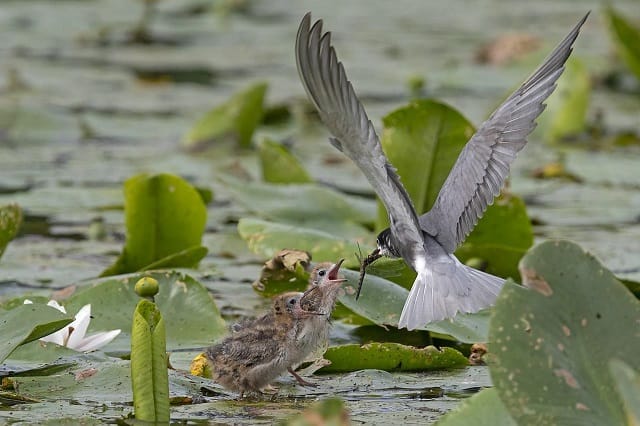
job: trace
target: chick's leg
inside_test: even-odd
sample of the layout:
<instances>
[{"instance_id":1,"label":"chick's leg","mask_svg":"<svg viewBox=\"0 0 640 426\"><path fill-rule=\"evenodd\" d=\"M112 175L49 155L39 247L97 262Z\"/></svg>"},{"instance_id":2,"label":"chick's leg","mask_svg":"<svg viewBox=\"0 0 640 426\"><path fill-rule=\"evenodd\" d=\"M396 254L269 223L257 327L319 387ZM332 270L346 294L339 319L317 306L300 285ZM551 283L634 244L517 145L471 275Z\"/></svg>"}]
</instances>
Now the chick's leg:
<instances>
[{"instance_id":1,"label":"chick's leg","mask_svg":"<svg viewBox=\"0 0 640 426\"><path fill-rule=\"evenodd\" d=\"M300 385L304 386L313 387L317 387L318 385L314 383L309 382L305 380L299 375L290 367L289 366L288 371L296 380Z\"/></svg>"}]
</instances>

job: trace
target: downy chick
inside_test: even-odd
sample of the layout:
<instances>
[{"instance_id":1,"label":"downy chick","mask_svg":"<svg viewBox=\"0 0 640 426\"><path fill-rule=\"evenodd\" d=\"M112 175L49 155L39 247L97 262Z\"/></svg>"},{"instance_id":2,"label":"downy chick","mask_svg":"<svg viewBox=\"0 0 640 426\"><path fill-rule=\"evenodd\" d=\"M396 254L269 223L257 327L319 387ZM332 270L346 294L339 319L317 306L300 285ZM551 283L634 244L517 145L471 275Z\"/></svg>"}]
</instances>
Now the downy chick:
<instances>
[{"instance_id":1,"label":"downy chick","mask_svg":"<svg viewBox=\"0 0 640 426\"><path fill-rule=\"evenodd\" d=\"M241 397L247 392L259 393L274 380L290 368L292 364L290 357L291 348L296 346L296 337L303 320L322 315L305 311L301 308L300 301L303 293L295 292L281 294L275 298L271 312L243 325L221 342L207 349L205 355L213 372L213 379L228 389L239 392Z\"/></svg>"}]
</instances>

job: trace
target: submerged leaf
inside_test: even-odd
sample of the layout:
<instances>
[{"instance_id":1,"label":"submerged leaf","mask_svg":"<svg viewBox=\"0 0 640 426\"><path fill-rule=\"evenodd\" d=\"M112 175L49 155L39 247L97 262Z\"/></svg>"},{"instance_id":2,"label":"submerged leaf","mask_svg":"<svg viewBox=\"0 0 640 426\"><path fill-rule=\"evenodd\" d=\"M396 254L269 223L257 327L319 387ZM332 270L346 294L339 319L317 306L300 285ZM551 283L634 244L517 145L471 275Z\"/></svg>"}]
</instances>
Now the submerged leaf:
<instances>
[{"instance_id":1,"label":"submerged leaf","mask_svg":"<svg viewBox=\"0 0 640 426\"><path fill-rule=\"evenodd\" d=\"M200 195L196 189L180 177L168 174L150 175L143 174L131 178L125 182L125 214L127 237L124 249L118 260L100 275L105 276L149 269L150 265L157 267L195 267L206 253L206 249L200 245L206 222L206 208Z\"/></svg>"},{"instance_id":2,"label":"submerged leaf","mask_svg":"<svg viewBox=\"0 0 640 426\"><path fill-rule=\"evenodd\" d=\"M640 80L640 29L634 27L622 16L615 11L610 5L605 12L605 16L608 22L609 31L616 46L616 50L631 72Z\"/></svg>"},{"instance_id":3,"label":"submerged leaf","mask_svg":"<svg viewBox=\"0 0 640 426\"><path fill-rule=\"evenodd\" d=\"M608 366L615 383L618 394L623 401L627 420L627 425L640 425L640 372L634 369L627 364L617 359L611 359Z\"/></svg>"},{"instance_id":4,"label":"submerged leaf","mask_svg":"<svg viewBox=\"0 0 640 426\"><path fill-rule=\"evenodd\" d=\"M74 320L56 309L42 304L27 304L18 306L8 311L0 311L0 335L3 337L0 340L0 363L2 363L13 351L20 346L48 335L64 327Z\"/></svg>"},{"instance_id":5,"label":"submerged leaf","mask_svg":"<svg viewBox=\"0 0 640 426\"><path fill-rule=\"evenodd\" d=\"M266 138L258 147L263 180L270 183L284 183L288 184L297 183L309 183L313 181L300 162L282 144Z\"/></svg>"},{"instance_id":6,"label":"submerged leaf","mask_svg":"<svg viewBox=\"0 0 640 426\"><path fill-rule=\"evenodd\" d=\"M350 425L349 414L343 401L335 397L322 400L315 403L300 413L280 423L283 426L346 426Z\"/></svg>"},{"instance_id":7,"label":"submerged leaf","mask_svg":"<svg viewBox=\"0 0 640 426\"><path fill-rule=\"evenodd\" d=\"M267 83L256 83L244 90L233 95L227 102L214 108L205 114L191 129L183 138L183 145L190 150L197 150L201 149L211 142L221 138L230 137L235 138L241 147L246 148L250 146L253 133L260 122L264 113L264 98L267 88Z\"/></svg>"},{"instance_id":8,"label":"submerged leaf","mask_svg":"<svg viewBox=\"0 0 640 426\"><path fill-rule=\"evenodd\" d=\"M22 209L16 204L10 204L5 206L0 206L0 258L2 255L7 245L17 234L22 222Z\"/></svg>"},{"instance_id":9,"label":"submerged leaf","mask_svg":"<svg viewBox=\"0 0 640 426\"><path fill-rule=\"evenodd\" d=\"M438 349L432 345L424 348L417 348L396 343L370 343L363 345L351 344L329 348L323 356L332 362L318 371L321 372L331 373L340 372L347 372L365 369L375 369L387 371L420 371L444 369L463 367L468 365L468 359L455 349L448 347Z\"/></svg>"},{"instance_id":10,"label":"submerged leaf","mask_svg":"<svg viewBox=\"0 0 640 426\"><path fill-rule=\"evenodd\" d=\"M520 424L624 424L625 418L622 399L614 392L615 380L606 367L608 361L615 358L637 369L640 344L637 333L640 316L640 302L607 270L592 256L573 243L558 241L548 241L534 248L522 260L520 266L524 287L507 283L497 300L490 328L491 375L499 396L515 420Z\"/></svg>"}]
</instances>

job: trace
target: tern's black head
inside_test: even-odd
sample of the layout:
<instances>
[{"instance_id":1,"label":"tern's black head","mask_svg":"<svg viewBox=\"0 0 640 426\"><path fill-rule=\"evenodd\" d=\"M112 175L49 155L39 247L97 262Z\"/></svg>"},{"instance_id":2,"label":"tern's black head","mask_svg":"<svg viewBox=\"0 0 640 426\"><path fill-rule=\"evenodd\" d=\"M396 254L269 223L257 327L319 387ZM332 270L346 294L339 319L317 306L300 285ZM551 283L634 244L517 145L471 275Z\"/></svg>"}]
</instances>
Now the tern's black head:
<instances>
[{"instance_id":1,"label":"tern's black head","mask_svg":"<svg viewBox=\"0 0 640 426\"><path fill-rule=\"evenodd\" d=\"M390 228L386 228L386 229L380 232L377 237L376 242L381 254L388 257L401 257L399 251L392 234Z\"/></svg>"}]
</instances>

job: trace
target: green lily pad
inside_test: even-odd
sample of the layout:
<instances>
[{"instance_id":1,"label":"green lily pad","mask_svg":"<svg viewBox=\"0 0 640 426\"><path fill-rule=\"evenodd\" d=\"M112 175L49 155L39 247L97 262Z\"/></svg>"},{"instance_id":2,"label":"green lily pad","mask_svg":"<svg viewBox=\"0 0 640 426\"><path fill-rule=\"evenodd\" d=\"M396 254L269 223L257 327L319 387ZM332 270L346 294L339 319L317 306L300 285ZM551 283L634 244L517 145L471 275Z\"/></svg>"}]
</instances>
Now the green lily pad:
<instances>
[{"instance_id":1,"label":"green lily pad","mask_svg":"<svg viewBox=\"0 0 640 426\"><path fill-rule=\"evenodd\" d=\"M490 351L492 357L491 375L499 396L515 420L520 424L624 424L625 418L622 399L614 391L616 382L606 367L608 360L617 359L637 369L640 346L636 325L640 323L640 302L598 261L575 244L562 241L548 241L534 248L522 259L520 266L524 287L507 283L497 300L490 328Z\"/></svg>"},{"instance_id":2,"label":"green lily pad","mask_svg":"<svg viewBox=\"0 0 640 426\"><path fill-rule=\"evenodd\" d=\"M366 369L375 369L387 371L421 371L456 368L467 366L468 362L467 358L454 348L446 347L439 349L433 346L428 346L424 348L417 348L396 343L379 343L375 342L363 345L351 344L328 348L323 357L332 362L318 371L320 372L332 373L339 372L348 372Z\"/></svg>"},{"instance_id":3,"label":"green lily pad","mask_svg":"<svg viewBox=\"0 0 640 426\"><path fill-rule=\"evenodd\" d=\"M11 204L0 207L0 258L9 242L16 236L22 222L22 209L16 204Z\"/></svg>"},{"instance_id":4,"label":"green lily pad","mask_svg":"<svg viewBox=\"0 0 640 426\"><path fill-rule=\"evenodd\" d=\"M640 424L640 374L635 370L625 363L616 359L609 360L609 369L615 381L617 391L619 396L623 401L627 421L626 425L636 425Z\"/></svg>"},{"instance_id":5,"label":"green lily pad","mask_svg":"<svg viewBox=\"0 0 640 426\"><path fill-rule=\"evenodd\" d=\"M250 146L253 133L260 122L264 113L264 99L267 88L267 83L256 83L244 90L235 94L225 103L212 109L196 122L183 138L183 146L190 150L200 150L209 143L225 137L234 137L242 148L246 148Z\"/></svg>"},{"instance_id":6,"label":"green lily pad","mask_svg":"<svg viewBox=\"0 0 640 426\"><path fill-rule=\"evenodd\" d=\"M142 276L150 276L159 282L159 292L155 297L155 301L164 319L167 336L167 349L172 350L188 347L198 347L207 346L227 332L226 326L211 296L203 285L189 276L178 272L150 272L96 280L68 299L64 304L68 312L76 312L86 304L92 304L92 318L88 332L121 329L120 335L103 349L110 352L126 353L130 351L130 335L133 313L139 298L134 290L135 284Z\"/></svg>"},{"instance_id":7,"label":"green lily pad","mask_svg":"<svg viewBox=\"0 0 640 426\"><path fill-rule=\"evenodd\" d=\"M426 212L432 207L440 190L459 154L476 129L456 110L442 103L432 100L417 100L389 114L383 118L384 129L382 133L381 143L386 154L390 161L396 168L407 191L411 198L418 213ZM378 231L388 227L388 216L383 205L379 203L376 227Z\"/></svg>"},{"instance_id":8,"label":"green lily pad","mask_svg":"<svg viewBox=\"0 0 640 426\"><path fill-rule=\"evenodd\" d=\"M473 419L473 426L493 426L497 425L506 426L516 426L517 424L513 419L500 399L495 389L489 388L482 391L465 401L457 408L440 419L437 423L438 426L465 426L469 425L469 419Z\"/></svg>"},{"instance_id":9,"label":"green lily pad","mask_svg":"<svg viewBox=\"0 0 640 426\"><path fill-rule=\"evenodd\" d=\"M526 211L525 203L519 197L512 195L502 195L495 200L494 204L486 212L473 231L460 248L456 251L456 255L461 261L466 262L472 258L479 258L486 263L486 272L503 277L519 278L517 267L518 262L533 243L533 233L531 223Z\"/></svg>"},{"instance_id":10,"label":"green lily pad","mask_svg":"<svg viewBox=\"0 0 640 426\"><path fill-rule=\"evenodd\" d=\"M605 11L605 17L608 23L609 31L614 42L618 53L629 69L640 80L640 30L634 27L621 15L614 10L610 5Z\"/></svg>"},{"instance_id":11,"label":"green lily pad","mask_svg":"<svg viewBox=\"0 0 640 426\"><path fill-rule=\"evenodd\" d=\"M73 321L73 319L53 308L46 305L36 304L28 304L16 307L8 311L0 312L0 322L2 338L0 344L0 363L4 361L13 351L21 345L28 343L55 332Z\"/></svg>"},{"instance_id":12,"label":"green lily pad","mask_svg":"<svg viewBox=\"0 0 640 426\"><path fill-rule=\"evenodd\" d=\"M345 258L344 267L358 267L359 264L354 254L356 249L355 244L348 240L319 230L301 228L293 225L269 222L258 219L248 218L241 218L238 224L238 231L253 252L265 258L270 258L277 254L280 250L285 248L301 250L311 253L313 260L318 262L327 261L334 262L341 258Z\"/></svg>"},{"instance_id":13,"label":"green lily pad","mask_svg":"<svg viewBox=\"0 0 640 426\"><path fill-rule=\"evenodd\" d=\"M283 421L281 425L288 426L309 426L310 424L329 425L342 425L347 424L349 415L344 403L340 398L332 398L324 399L313 404L300 413ZM313 418L313 423L309 422Z\"/></svg>"},{"instance_id":14,"label":"green lily pad","mask_svg":"<svg viewBox=\"0 0 640 426\"><path fill-rule=\"evenodd\" d=\"M230 192L232 198L252 212L264 219L325 231L337 236L359 238L369 235L369 231L362 225L369 224L373 221L373 204L358 197L350 196L329 188L314 184L295 184L279 185L255 182L242 182L227 178L221 178L226 190Z\"/></svg>"},{"instance_id":15,"label":"green lily pad","mask_svg":"<svg viewBox=\"0 0 640 426\"><path fill-rule=\"evenodd\" d=\"M578 134L584 130L586 125L586 119L591 90L590 76L584 64L574 56L567 60L564 73L558 80L556 89L548 98L545 111L538 120L539 125L534 134L540 134L547 142L556 142L564 138Z\"/></svg>"},{"instance_id":16,"label":"green lily pad","mask_svg":"<svg viewBox=\"0 0 640 426\"><path fill-rule=\"evenodd\" d=\"M113 265L102 272L101 276L114 275L148 269L150 265L168 267L195 267L206 253L206 249L199 247L206 224L206 208L200 195L196 189L180 177L168 174L148 175L142 174L125 181L125 213L127 232L127 239L122 254Z\"/></svg>"},{"instance_id":17,"label":"green lily pad","mask_svg":"<svg viewBox=\"0 0 640 426\"><path fill-rule=\"evenodd\" d=\"M309 183L313 181L298 159L292 155L286 147L279 143L269 139L265 139L259 145L258 150L262 173L263 181L271 183L283 183L287 184L296 183Z\"/></svg>"}]
</instances>

